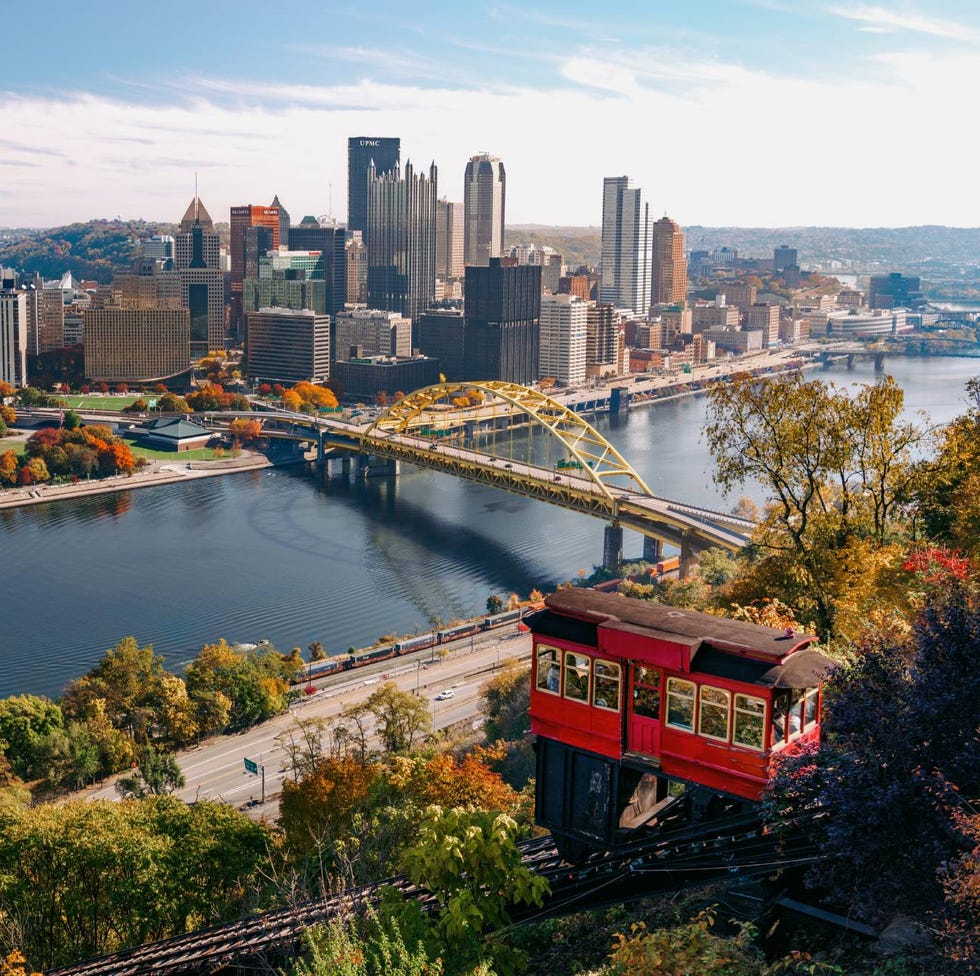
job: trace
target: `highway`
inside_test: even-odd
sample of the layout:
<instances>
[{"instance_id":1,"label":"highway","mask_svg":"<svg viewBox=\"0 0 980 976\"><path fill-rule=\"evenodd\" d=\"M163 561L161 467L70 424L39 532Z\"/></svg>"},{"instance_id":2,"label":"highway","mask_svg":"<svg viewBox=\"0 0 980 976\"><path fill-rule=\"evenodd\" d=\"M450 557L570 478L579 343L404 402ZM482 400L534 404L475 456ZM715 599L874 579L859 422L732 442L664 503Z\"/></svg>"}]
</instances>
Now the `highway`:
<instances>
[{"instance_id":1,"label":"highway","mask_svg":"<svg viewBox=\"0 0 980 976\"><path fill-rule=\"evenodd\" d=\"M188 802L207 799L225 801L258 817L264 815L274 819L278 812L278 796L284 778L289 775L286 740L297 719L316 717L329 721L337 716L345 706L364 700L385 680L392 680L399 688L428 700L434 731L465 721L479 721L480 686L509 658L530 658L531 639L528 633L516 633L511 625L500 629L316 681L317 692L292 706L288 713L238 734L217 736L178 754L178 760L187 782L175 795ZM74 794L74 798L119 800L114 784L119 774L99 786ZM262 776L246 773L244 763L246 757L265 769L265 800L262 804ZM437 702L434 696L449 688L454 696Z\"/></svg>"}]
</instances>

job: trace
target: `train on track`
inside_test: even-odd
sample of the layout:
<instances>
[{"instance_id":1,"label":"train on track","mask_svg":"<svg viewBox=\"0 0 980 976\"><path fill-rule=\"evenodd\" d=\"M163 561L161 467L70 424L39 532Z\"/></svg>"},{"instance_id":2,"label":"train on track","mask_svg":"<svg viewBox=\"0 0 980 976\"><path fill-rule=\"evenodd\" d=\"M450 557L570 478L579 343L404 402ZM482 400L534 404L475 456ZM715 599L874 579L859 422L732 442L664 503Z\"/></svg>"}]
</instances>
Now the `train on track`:
<instances>
[{"instance_id":1,"label":"train on track","mask_svg":"<svg viewBox=\"0 0 980 976\"><path fill-rule=\"evenodd\" d=\"M471 620L461 624L383 644L357 652L344 655L335 655L321 661L313 662L304 667L300 680L306 682L337 673L354 669L407 654L447 644L453 641L511 625L521 624L522 618L540 609L544 603L537 603L532 605L502 612L479 619Z\"/></svg>"},{"instance_id":2,"label":"train on track","mask_svg":"<svg viewBox=\"0 0 980 976\"><path fill-rule=\"evenodd\" d=\"M527 619L533 639L530 715L536 750L536 822L551 832L558 848L568 860L578 860L595 850L613 850L635 837L635 831L656 825L658 816L683 801L693 821L757 806L777 759L820 739L821 682L832 663L813 646L816 637L581 588L565 588L545 598L545 608Z\"/></svg>"}]
</instances>

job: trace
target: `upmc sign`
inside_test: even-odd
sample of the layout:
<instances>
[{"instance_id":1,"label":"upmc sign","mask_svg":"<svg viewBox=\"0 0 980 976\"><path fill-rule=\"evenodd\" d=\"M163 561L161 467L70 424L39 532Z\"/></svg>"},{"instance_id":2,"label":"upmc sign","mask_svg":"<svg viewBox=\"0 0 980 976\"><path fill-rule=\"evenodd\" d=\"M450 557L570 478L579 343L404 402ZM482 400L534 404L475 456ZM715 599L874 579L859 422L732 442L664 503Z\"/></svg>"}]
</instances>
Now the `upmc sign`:
<instances>
[{"instance_id":1,"label":"upmc sign","mask_svg":"<svg viewBox=\"0 0 980 976\"><path fill-rule=\"evenodd\" d=\"M361 147L380 147L380 140L370 140L362 139L358 141Z\"/></svg>"}]
</instances>

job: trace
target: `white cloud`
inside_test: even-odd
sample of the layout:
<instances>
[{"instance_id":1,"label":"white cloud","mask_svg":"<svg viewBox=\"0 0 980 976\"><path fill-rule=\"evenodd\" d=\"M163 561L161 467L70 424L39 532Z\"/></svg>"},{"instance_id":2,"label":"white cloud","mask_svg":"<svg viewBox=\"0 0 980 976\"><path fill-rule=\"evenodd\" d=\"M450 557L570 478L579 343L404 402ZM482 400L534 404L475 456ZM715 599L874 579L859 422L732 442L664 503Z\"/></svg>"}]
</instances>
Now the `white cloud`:
<instances>
[{"instance_id":1,"label":"white cloud","mask_svg":"<svg viewBox=\"0 0 980 976\"><path fill-rule=\"evenodd\" d=\"M911 13L903 13L879 6L859 4L853 7L828 7L828 12L840 17L869 25L863 29L881 32L901 30L965 42L976 41L980 36L980 32L973 28L954 21Z\"/></svg>"},{"instance_id":2,"label":"white cloud","mask_svg":"<svg viewBox=\"0 0 980 976\"><path fill-rule=\"evenodd\" d=\"M667 212L683 224L758 225L838 224L856 226L934 223L980 226L980 201L969 190L975 180L969 153L942 153L904 138L922 131L962 132L962 92L970 92L980 71L980 54L965 50L958 56L894 53L878 57L885 70L870 78L791 79L714 61L668 61L638 54L607 59L584 55L565 60L566 84L556 87L421 88L365 81L341 86L274 85L223 78L193 79L170 106L84 94L61 98L0 94L0 109L11 146L3 145L4 159L34 164L3 168L4 224L49 225L114 214L178 220L193 192L194 171L199 171L201 196L215 219L226 219L230 205L268 201L277 192L295 218L332 209L343 219L346 199L346 137L353 135L399 135L404 156L423 168L434 158L439 166L440 193L459 200L467 157L484 149L500 155L507 164L509 222L599 224L602 176L627 173L643 187L655 213Z\"/></svg>"}]
</instances>

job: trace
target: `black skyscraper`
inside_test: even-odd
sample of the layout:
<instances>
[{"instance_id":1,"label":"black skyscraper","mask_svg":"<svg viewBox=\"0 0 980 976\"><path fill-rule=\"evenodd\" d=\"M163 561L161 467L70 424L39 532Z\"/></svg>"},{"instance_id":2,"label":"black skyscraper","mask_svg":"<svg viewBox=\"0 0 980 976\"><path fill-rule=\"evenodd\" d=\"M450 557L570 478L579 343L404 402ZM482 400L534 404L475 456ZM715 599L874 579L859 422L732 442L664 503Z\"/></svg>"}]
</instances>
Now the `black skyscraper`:
<instances>
[{"instance_id":1,"label":"black skyscraper","mask_svg":"<svg viewBox=\"0 0 980 976\"><path fill-rule=\"evenodd\" d=\"M374 162L376 176L380 177L392 172L398 167L400 159L400 139L388 137L350 137L348 141L348 230L367 231L368 167Z\"/></svg>"},{"instance_id":2,"label":"black skyscraper","mask_svg":"<svg viewBox=\"0 0 980 976\"><path fill-rule=\"evenodd\" d=\"M500 258L491 258L488 267L471 266L466 268L464 312L464 369L468 380L500 380L528 385L537 380L541 282L541 266L501 266Z\"/></svg>"},{"instance_id":3,"label":"black skyscraper","mask_svg":"<svg viewBox=\"0 0 980 976\"><path fill-rule=\"evenodd\" d=\"M290 250L299 251L321 251L321 259L317 269L322 271L326 284L327 312L332 316L342 309L347 299L345 232L343 227L322 227L315 223L291 227L289 231Z\"/></svg>"}]
</instances>

